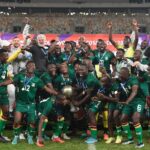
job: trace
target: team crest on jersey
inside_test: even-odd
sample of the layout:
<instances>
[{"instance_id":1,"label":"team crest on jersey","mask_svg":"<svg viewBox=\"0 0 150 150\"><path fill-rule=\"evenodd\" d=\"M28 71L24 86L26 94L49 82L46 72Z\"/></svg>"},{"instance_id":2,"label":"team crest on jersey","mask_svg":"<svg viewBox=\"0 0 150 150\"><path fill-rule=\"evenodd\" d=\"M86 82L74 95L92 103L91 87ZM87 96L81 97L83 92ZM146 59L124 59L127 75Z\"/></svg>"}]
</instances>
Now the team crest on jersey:
<instances>
[{"instance_id":1,"label":"team crest on jersey","mask_svg":"<svg viewBox=\"0 0 150 150\"><path fill-rule=\"evenodd\" d=\"M3 71L1 77L3 79L7 78L6 77L6 71Z\"/></svg>"},{"instance_id":2,"label":"team crest on jersey","mask_svg":"<svg viewBox=\"0 0 150 150\"><path fill-rule=\"evenodd\" d=\"M35 83L31 83L33 84L30 86L35 87Z\"/></svg>"},{"instance_id":3,"label":"team crest on jersey","mask_svg":"<svg viewBox=\"0 0 150 150\"><path fill-rule=\"evenodd\" d=\"M108 57L105 57L105 60L108 60Z\"/></svg>"},{"instance_id":4,"label":"team crest on jersey","mask_svg":"<svg viewBox=\"0 0 150 150\"><path fill-rule=\"evenodd\" d=\"M5 76L3 75L0 77L3 79L5 79Z\"/></svg>"}]
</instances>

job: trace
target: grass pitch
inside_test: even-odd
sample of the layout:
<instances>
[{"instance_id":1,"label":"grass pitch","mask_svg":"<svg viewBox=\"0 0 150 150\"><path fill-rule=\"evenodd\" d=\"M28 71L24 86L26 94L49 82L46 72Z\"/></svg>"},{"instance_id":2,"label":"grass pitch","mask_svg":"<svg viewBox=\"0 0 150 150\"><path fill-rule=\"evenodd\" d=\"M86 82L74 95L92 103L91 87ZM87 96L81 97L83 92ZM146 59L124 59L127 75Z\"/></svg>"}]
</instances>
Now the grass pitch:
<instances>
[{"instance_id":1,"label":"grass pitch","mask_svg":"<svg viewBox=\"0 0 150 150\"><path fill-rule=\"evenodd\" d=\"M105 144L101 137L98 142L94 145L89 145L84 142L84 139L82 139L79 137L72 137L72 139L68 141L67 140L64 144L54 143L51 141L46 141L45 143L45 147L40 148L35 145L29 145L26 140L20 141L19 142L17 145L13 145L10 143L0 143L0 149L3 150L41 150L39 149L48 150L135 150L136 138L136 137L134 134L135 140L135 144L128 145L124 145L118 144L119 145L112 143L114 144ZM144 141L145 147L141 149L144 150L150 150L150 143L148 143L148 135L147 131L144 131ZM3 133L12 139L12 135L13 133L9 131L5 131L5 133Z\"/></svg>"}]
</instances>

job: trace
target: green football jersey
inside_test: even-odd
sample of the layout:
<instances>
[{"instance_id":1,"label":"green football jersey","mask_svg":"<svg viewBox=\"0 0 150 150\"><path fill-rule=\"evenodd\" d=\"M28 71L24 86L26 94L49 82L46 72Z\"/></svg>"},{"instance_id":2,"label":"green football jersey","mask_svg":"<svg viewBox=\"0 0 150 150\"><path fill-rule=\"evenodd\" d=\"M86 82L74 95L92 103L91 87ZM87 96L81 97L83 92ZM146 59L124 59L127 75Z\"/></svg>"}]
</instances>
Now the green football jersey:
<instances>
[{"instance_id":1,"label":"green football jersey","mask_svg":"<svg viewBox=\"0 0 150 150\"><path fill-rule=\"evenodd\" d=\"M84 90L91 89L95 90L95 93L100 87L100 82L96 77L94 74L90 73L88 73L88 74L84 79L80 78L81 77L76 78L76 82L77 86L78 87Z\"/></svg>"},{"instance_id":2,"label":"green football jersey","mask_svg":"<svg viewBox=\"0 0 150 150\"><path fill-rule=\"evenodd\" d=\"M54 81L54 86L58 91L59 89L59 91L63 89L63 87L69 85L73 86L75 82L75 79L74 74L69 73L68 77L64 77L63 74L59 74Z\"/></svg>"},{"instance_id":3,"label":"green football jersey","mask_svg":"<svg viewBox=\"0 0 150 150\"><path fill-rule=\"evenodd\" d=\"M0 82L4 82L7 78L8 76L8 64L1 64L0 62ZM0 94L7 94L7 86L0 86Z\"/></svg>"},{"instance_id":4,"label":"green football jersey","mask_svg":"<svg viewBox=\"0 0 150 150\"><path fill-rule=\"evenodd\" d=\"M149 92L150 95L150 74L146 72L143 76L144 81L148 84Z\"/></svg>"},{"instance_id":5,"label":"green football jersey","mask_svg":"<svg viewBox=\"0 0 150 150\"><path fill-rule=\"evenodd\" d=\"M34 76L30 78L29 78L24 74L22 73L20 73L14 76L13 80L16 86L16 99L18 103L24 104L28 104L35 103L35 99L36 93L38 89L42 89L44 86L44 84L41 79L35 76Z\"/></svg>"},{"instance_id":6,"label":"green football jersey","mask_svg":"<svg viewBox=\"0 0 150 150\"><path fill-rule=\"evenodd\" d=\"M82 53L81 51L77 52L75 55L76 59L80 62L82 62L85 57L85 53ZM87 55L87 53L90 54L90 53L93 54L93 51L92 50L88 50L86 53ZM87 57L91 60L93 60L93 57L95 56L92 55Z\"/></svg>"},{"instance_id":7,"label":"green football jersey","mask_svg":"<svg viewBox=\"0 0 150 150\"><path fill-rule=\"evenodd\" d=\"M100 93L102 93L107 96L112 97L119 92L119 84L116 82L112 83L109 87L110 88L106 88L102 86L98 89L99 94Z\"/></svg>"},{"instance_id":8,"label":"green football jersey","mask_svg":"<svg viewBox=\"0 0 150 150\"><path fill-rule=\"evenodd\" d=\"M41 77L40 77L44 84L45 85L49 84L47 83L52 83L52 78L48 72L46 72L42 74Z\"/></svg>"},{"instance_id":9,"label":"green football jersey","mask_svg":"<svg viewBox=\"0 0 150 150\"><path fill-rule=\"evenodd\" d=\"M124 82L120 82L119 84L120 88L119 86L120 97L122 101L127 100L127 99L130 95L132 91L132 86L136 85L139 86L137 94L134 99L134 100L138 98L139 99L143 99L144 101L145 97L145 96L141 88L140 89L140 84L137 77L135 76L130 76L128 80L127 81L123 83Z\"/></svg>"},{"instance_id":10,"label":"green football jersey","mask_svg":"<svg viewBox=\"0 0 150 150\"><path fill-rule=\"evenodd\" d=\"M115 57L113 53L109 51L105 51L104 53L99 52L99 50L94 50L93 52L94 56L92 62L93 60L93 64L96 64L94 65L99 64L100 64L100 65L105 67L106 71L110 73L110 65L113 58Z\"/></svg>"},{"instance_id":11,"label":"green football jersey","mask_svg":"<svg viewBox=\"0 0 150 150\"><path fill-rule=\"evenodd\" d=\"M65 52L62 52L62 56L63 60L64 60L68 63L70 59L73 54L73 52L70 52L69 54Z\"/></svg>"},{"instance_id":12,"label":"green football jersey","mask_svg":"<svg viewBox=\"0 0 150 150\"><path fill-rule=\"evenodd\" d=\"M42 74L40 78L43 82L45 86L46 85L50 83L51 85L52 83L52 81L53 79L48 72L46 72ZM40 96L41 100L46 98L50 97L50 94L48 93L44 90L40 90L39 93L40 91Z\"/></svg>"},{"instance_id":13,"label":"green football jersey","mask_svg":"<svg viewBox=\"0 0 150 150\"><path fill-rule=\"evenodd\" d=\"M51 54L48 58L48 62L54 64L60 64L66 61L67 61L67 60L64 54L63 53L61 54L57 57L53 54Z\"/></svg>"}]
</instances>

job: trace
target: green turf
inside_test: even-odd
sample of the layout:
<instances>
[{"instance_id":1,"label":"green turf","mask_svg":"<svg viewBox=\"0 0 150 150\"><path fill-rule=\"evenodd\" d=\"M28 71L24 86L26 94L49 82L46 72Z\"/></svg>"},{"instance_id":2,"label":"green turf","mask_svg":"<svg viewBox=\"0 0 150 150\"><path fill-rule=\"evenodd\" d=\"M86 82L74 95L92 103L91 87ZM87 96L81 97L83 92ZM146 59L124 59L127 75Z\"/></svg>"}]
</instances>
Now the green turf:
<instances>
[{"instance_id":1,"label":"green turf","mask_svg":"<svg viewBox=\"0 0 150 150\"><path fill-rule=\"evenodd\" d=\"M0 149L3 150L37 150L41 149L48 150L135 150L135 144L128 145L124 145L126 146L119 144L120 145L114 144L105 144L105 142L104 141L100 139L96 145L96 149L92 148L94 147L90 145L88 146L86 143L85 144L83 139L80 139L79 137L77 138L72 138L71 141L64 142L66 143L64 144L54 143L50 141L45 142L45 147L41 148L38 148L35 144L33 145L28 145L26 141L20 141L17 145L13 145L10 143L5 144L1 143L0 144ZM144 131L144 141L145 147L141 149L144 150L149 150L150 148L150 144L148 142L148 135L146 131ZM12 132L5 132L5 135L12 138ZM135 142L136 144L136 136L135 138Z\"/></svg>"}]
</instances>

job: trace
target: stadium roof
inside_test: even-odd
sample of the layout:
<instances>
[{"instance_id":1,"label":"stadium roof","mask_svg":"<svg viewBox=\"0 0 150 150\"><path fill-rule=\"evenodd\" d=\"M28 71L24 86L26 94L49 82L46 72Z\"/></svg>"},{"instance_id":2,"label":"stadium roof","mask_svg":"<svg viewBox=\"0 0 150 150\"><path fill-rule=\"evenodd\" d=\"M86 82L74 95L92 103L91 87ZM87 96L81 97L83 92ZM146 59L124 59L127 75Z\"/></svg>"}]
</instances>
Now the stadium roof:
<instances>
[{"instance_id":1,"label":"stadium roof","mask_svg":"<svg viewBox=\"0 0 150 150\"><path fill-rule=\"evenodd\" d=\"M136 1L141 1L144 3L130 3L128 2L132 0L0 0L0 7L1 11L5 11L6 12L10 7L12 13L15 12L68 12L68 10L75 11L92 11L94 8L94 11L108 11L110 10L115 12L116 11L117 12L118 10L123 12L127 10L127 9L131 9L136 12L141 12L150 13L150 2L146 4L146 0L138 0Z\"/></svg>"}]
</instances>

